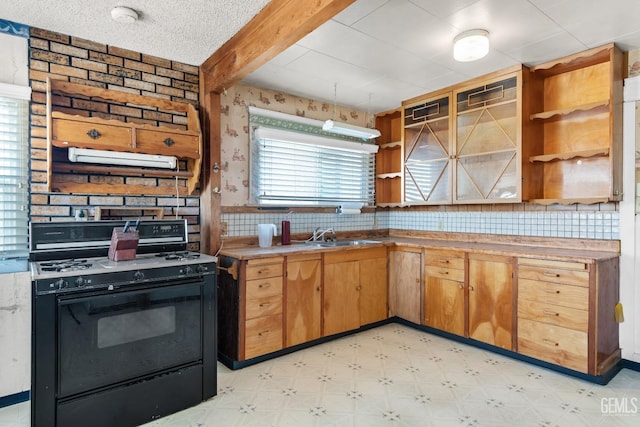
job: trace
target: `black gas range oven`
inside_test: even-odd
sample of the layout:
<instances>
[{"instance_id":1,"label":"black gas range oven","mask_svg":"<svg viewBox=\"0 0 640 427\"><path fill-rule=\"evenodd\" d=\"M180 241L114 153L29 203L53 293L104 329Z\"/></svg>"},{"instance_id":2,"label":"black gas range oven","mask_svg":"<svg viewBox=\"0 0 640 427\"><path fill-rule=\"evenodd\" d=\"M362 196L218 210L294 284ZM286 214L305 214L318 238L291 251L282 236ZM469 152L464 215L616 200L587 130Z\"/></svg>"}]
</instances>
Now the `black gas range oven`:
<instances>
[{"instance_id":1,"label":"black gas range oven","mask_svg":"<svg viewBox=\"0 0 640 427\"><path fill-rule=\"evenodd\" d=\"M30 252L33 293L32 318L32 378L31 401L32 427L110 426L135 426L200 403L216 395L216 257L186 251L187 227L184 220L142 221L138 226L139 244L136 259L127 261L110 261L107 255L113 228L124 226L124 221L32 223L30 230Z\"/></svg>"}]
</instances>

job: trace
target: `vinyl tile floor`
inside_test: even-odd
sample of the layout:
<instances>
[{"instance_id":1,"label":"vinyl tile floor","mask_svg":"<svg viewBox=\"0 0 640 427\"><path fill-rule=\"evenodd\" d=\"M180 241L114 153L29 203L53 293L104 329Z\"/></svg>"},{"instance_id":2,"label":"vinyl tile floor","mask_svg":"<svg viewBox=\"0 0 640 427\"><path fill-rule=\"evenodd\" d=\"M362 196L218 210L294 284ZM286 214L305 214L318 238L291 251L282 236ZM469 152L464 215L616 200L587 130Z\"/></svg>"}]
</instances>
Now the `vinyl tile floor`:
<instances>
[{"instance_id":1,"label":"vinyl tile floor","mask_svg":"<svg viewBox=\"0 0 640 427\"><path fill-rule=\"evenodd\" d=\"M218 395L194 407L149 423L144 427L175 427L260 426L273 427L342 426L640 426L640 372L624 369L605 387L397 324L388 324L234 371L218 365ZM0 427L25 427L29 425L29 402L0 409Z\"/></svg>"}]
</instances>

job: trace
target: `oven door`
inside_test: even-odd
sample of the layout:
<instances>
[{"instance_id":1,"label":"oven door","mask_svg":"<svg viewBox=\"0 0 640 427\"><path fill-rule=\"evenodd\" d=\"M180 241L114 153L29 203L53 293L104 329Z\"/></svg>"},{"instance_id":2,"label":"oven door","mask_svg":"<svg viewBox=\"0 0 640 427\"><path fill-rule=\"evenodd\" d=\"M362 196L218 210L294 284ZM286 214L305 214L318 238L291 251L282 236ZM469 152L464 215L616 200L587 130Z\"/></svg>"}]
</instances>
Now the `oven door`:
<instances>
[{"instance_id":1,"label":"oven door","mask_svg":"<svg viewBox=\"0 0 640 427\"><path fill-rule=\"evenodd\" d=\"M72 295L58 298L58 366L59 382L58 397L63 398L125 381L142 378L151 374L158 373L202 360L203 282L190 282L161 286L87 294L76 296Z\"/></svg>"}]
</instances>

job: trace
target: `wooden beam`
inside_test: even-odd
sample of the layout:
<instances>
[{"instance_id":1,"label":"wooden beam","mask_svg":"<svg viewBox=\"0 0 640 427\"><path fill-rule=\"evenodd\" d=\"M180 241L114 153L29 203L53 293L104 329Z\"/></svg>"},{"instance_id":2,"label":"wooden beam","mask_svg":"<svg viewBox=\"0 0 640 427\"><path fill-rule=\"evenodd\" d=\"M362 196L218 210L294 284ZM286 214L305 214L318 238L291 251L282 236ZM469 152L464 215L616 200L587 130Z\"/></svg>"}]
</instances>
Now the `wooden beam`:
<instances>
[{"instance_id":1,"label":"wooden beam","mask_svg":"<svg viewBox=\"0 0 640 427\"><path fill-rule=\"evenodd\" d=\"M200 108L203 137L203 149L201 177L200 185L201 189L200 202L200 252L214 255L221 245L221 196L220 192L221 180L221 129L220 118L221 114L220 93L204 92L204 85L200 85ZM199 79L202 83L203 76L201 71ZM218 167L217 172L213 170L216 163Z\"/></svg>"},{"instance_id":2,"label":"wooden beam","mask_svg":"<svg viewBox=\"0 0 640 427\"><path fill-rule=\"evenodd\" d=\"M205 87L204 91L220 93L226 88L230 87L308 34L351 4L356 0L273 0L235 35L205 61L200 68L205 77L201 82Z\"/></svg>"}]
</instances>

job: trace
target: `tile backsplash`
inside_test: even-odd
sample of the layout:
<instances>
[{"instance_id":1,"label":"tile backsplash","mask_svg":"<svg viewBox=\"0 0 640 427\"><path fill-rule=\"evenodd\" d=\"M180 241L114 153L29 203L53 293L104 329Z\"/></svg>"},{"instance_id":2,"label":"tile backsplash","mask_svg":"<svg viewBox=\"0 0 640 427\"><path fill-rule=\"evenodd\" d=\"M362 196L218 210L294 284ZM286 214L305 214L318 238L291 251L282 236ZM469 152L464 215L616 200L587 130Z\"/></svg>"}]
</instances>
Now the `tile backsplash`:
<instances>
[{"instance_id":1,"label":"tile backsplash","mask_svg":"<svg viewBox=\"0 0 640 427\"><path fill-rule=\"evenodd\" d=\"M227 223L227 233L225 237L234 237L256 235L258 223L275 223L280 234L280 224L283 219L291 221L291 234L312 233L316 227L334 227L335 232L378 229L395 229L514 235L591 239L619 240L619 213L615 211L560 211L556 212L542 211L520 212L436 212L414 211L382 211L373 213L365 213L358 215L285 213L277 214L272 213L262 214L230 213L222 215L222 221Z\"/></svg>"}]
</instances>

